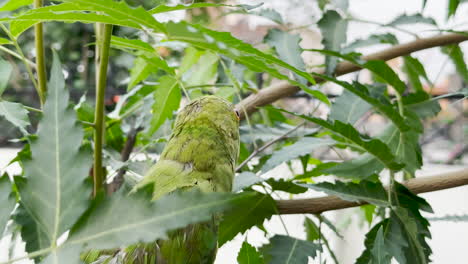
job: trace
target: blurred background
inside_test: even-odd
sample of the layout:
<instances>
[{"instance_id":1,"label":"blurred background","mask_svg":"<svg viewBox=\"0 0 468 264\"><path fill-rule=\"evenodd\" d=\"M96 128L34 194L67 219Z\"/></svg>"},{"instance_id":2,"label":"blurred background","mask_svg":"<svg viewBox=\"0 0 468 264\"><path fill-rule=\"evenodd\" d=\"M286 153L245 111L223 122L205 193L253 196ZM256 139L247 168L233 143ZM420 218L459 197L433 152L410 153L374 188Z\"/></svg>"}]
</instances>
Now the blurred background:
<instances>
[{"instance_id":1,"label":"blurred background","mask_svg":"<svg viewBox=\"0 0 468 264\"><path fill-rule=\"evenodd\" d=\"M442 110L438 116L425 122L425 135L420 139L423 151L424 167L417 172L417 176L428 176L455 170L468 169L468 121L468 101L457 96L439 100ZM87 101L94 101L94 39L92 25L82 24L46 23L45 28L45 46L51 46L59 52L64 64L66 81L73 101L77 103L84 94ZM329 5L347 5L348 12L354 19L349 21L347 32L347 43L367 37L371 34L393 33L401 43L413 40L416 33L419 38L438 34L432 27L422 24L401 25L400 29L385 28L378 24L388 23L403 13L412 14L421 12L422 1L385 0L330 0ZM468 218L461 221L440 221L435 218L450 215L468 215L468 186L421 195L433 206L435 213L431 222L433 263L465 264L468 258ZM160 21L190 19L222 31L229 31L235 36L262 49L262 41L268 30L279 25L264 17L234 13L225 15L218 9L179 11L159 16ZM291 31L300 35L302 39L301 46L307 49L322 48L320 31L315 23L321 18L320 1L278 0L228 1L229 4L264 4L257 9L272 9L277 11ZM324 214L334 221L345 240L328 229L331 244L341 264L353 263L363 250L363 239L370 226L363 219L362 209L354 208ZM466 89L468 84L464 82L447 56L438 48L433 48L412 54L421 61L433 85L425 84L425 89L437 96ZM134 56L113 49L109 68L106 104L109 111L113 109L120 95L125 93L129 79L129 70L134 66ZM15 66L8 88L3 95L5 99L36 107L38 100L24 68L13 56L0 52L1 56ZM464 30L468 29L468 4L461 4L455 16L447 20L447 0L428 0L422 14L435 20L440 28ZM18 130L0 118L0 171L8 170L10 175L19 173L19 166L9 163L22 146L15 139L22 135ZM234 264L241 242L246 239L253 245L258 246L267 241L262 231L255 228L225 245L219 250L217 264ZM288 227L289 234L299 238L305 238L303 223L304 216L282 216L283 220ZM294 97L283 99L281 103L298 112L313 105L312 99L300 93ZM382 127L384 120L376 115L367 117L361 125L371 135ZM32 31L28 31L19 41L28 58L33 59L35 54ZM304 52L302 56L309 71L324 63L324 58L316 53ZM265 224L266 228L280 234L286 234L280 219L275 216ZM363 71L342 76L346 80L359 79L364 80L372 78L369 73ZM367 54L389 47L386 43L358 49L360 53ZM128 37L140 37L133 30L117 27L113 34ZM126 0L130 3L150 8L162 1L136 0ZM280 166L268 174L272 177L289 175L290 171L286 166ZM340 87L328 84L324 88L331 98L342 92ZM402 73L403 60L398 58L388 62L397 72ZM181 54L168 52L164 47L159 47L159 54L169 60ZM0 261L7 250L8 237L0 241ZM459 45L468 60L468 41ZM327 109L318 109L317 114L323 117L327 115ZM310 191L303 196L311 197L322 195ZM21 245L17 245L15 254L20 254ZM174 5L176 1L165 1ZM330 256L321 256L324 260Z\"/></svg>"}]
</instances>

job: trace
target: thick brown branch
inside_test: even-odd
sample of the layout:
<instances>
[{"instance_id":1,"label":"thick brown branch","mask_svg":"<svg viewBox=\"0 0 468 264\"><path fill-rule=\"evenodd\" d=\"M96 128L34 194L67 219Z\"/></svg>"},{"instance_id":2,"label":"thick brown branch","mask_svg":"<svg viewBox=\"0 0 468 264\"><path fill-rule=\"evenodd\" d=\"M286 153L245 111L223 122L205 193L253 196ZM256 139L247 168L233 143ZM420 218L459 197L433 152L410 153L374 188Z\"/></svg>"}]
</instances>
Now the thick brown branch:
<instances>
[{"instance_id":1,"label":"thick brown branch","mask_svg":"<svg viewBox=\"0 0 468 264\"><path fill-rule=\"evenodd\" d=\"M366 60L389 60L398 57L407 55L414 52L435 47L459 43L468 40L468 36L459 34L445 34L427 38L418 39L412 42L394 46L385 50L362 57ZM238 109L245 109L248 114L256 111L257 107L266 105L276 101L277 100L294 94L300 90L300 88L292 85L286 81L282 81L260 90L258 93L252 94L241 101L237 106ZM334 75L338 76L360 70L360 67L348 62L342 62L337 65ZM324 80L316 78L316 82L320 84ZM241 115L241 118L244 118L244 111L239 111Z\"/></svg>"},{"instance_id":2,"label":"thick brown branch","mask_svg":"<svg viewBox=\"0 0 468 264\"><path fill-rule=\"evenodd\" d=\"M278 200L277 203L279 214L317 214L328 211L353 207L365 204L364 202L361 203L345 201L335 196L326 196L326 197L290 200ZM417 194L447 189L461 186L468 185L468 169L464 169L464 170L427 177L421 177L412 179L405 182L404 185L413 192Z\"/></svg>"}]
</instances>

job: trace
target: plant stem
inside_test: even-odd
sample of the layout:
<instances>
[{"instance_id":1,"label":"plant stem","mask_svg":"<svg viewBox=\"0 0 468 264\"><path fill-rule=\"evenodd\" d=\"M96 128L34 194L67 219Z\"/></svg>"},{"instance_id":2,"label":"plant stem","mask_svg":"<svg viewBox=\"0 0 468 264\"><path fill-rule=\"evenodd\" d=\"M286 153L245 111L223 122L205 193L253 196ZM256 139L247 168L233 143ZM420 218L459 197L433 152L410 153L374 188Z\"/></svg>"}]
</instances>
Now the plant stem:
<instances>
[{"instance_id":1,"label":"plant stem","mask_svg":"<svg viewBox=\"0 0 468 264\"><path fill-rule=\"evenodd\" d=\"M38 87L38 85L33 73L32 69L28 63L28 61L23 52L17 41L17 40L11 33L6 26L1 23L0 22L0 27L8 36L17 50L18 54L19 54L20 58L23 62L30 78L38 94L40 101L42 107L44 100L43 101L44 96L41 91Z\"/></svg>"},{"instance_id":2,"label":"plant stem","mask_svg":"<svg viewBox=\"0 0 468 264\"><path fill-rule=\"evenodd\" d=\"M102 153L105 128L104 119L104 108L105 90L107 82L107 73L110 45L110 41L112 33L112 25L98 23L96 26L96 56L97 54L96 61L96 101L95 112L94 129L95 127L94 136L94 165L93 169L94 185L93 194L95 195L102 190L105 177L102 162Z\"/></svg>"},{"instance_id":3,"label":"plant stem","mask_svg":"<svg viewBox=\"0 0 468 264\"><path fill-rule=\"evenodd\" d=\"M47 77L45 65L44 47L43 38L43 23L38 23L34 26L35 36L36 62L36 69L38 81L38 87L41 92L42 101L45 101L45 95L47 91ZM43 0L34 0L34 8L38 8L43 6Z\"/></svg>"},{"instance_id":4,"label":"plant stem","mask_svg":"<svg viewBox=\"0 0 468 264\"><path fill-rule=\"evenodd\" d=\"M0 46L0 50L1 50L21 60L22 60L22 59L21 55L9 49L4 47L5 46ZM26 64L27 62L31 67L36 68L36 64L33 62L27 59L24 60L26 60Z\"/></svg>"}]
</instances>

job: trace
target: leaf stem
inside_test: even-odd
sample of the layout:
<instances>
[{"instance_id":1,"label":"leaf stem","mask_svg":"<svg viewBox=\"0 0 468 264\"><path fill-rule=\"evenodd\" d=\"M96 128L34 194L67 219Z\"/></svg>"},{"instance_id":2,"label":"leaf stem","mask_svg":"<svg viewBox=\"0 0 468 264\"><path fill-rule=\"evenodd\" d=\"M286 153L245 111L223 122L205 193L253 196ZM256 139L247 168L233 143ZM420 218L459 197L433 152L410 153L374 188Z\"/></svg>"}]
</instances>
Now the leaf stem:
<instances>
[{"instance_id":1,"label":"leaf stem","mask_svg":"<svg viewBox=\"0 0 468 264\"><path fill-rule=\"evenodd\" d=\"M40 93L42 101L45 101L45 95L47 91L47 77L45 63L44 49L43 34L43 23L38 23L34 26L35 38L36 62L37 67L36 68L37 76L38 80L38 89L42 92ZM34 0L34 8L39 8L43 6L43 0Z\"/></svg>"},{"instance_id":2,"label":"leaf stem","mask_svg":"<svg viewBox=\"0 0 468 264\"><path fill-rule=\"evenodd\" d=\"M261 147L252 152L250 156L243 161L236 169L236 171L238 171L244 166L252 159L257 155L262 152L269 147L275 143L285 138L290 134L294 132L299 128L305 124L305 120L298 125L288 131L282 135L272 140Z\"/></svg>"},{"instance_id":3,"label":"leaf stem","mask_svg":"<svg viewBox=\"0 0 468 264\"><path fill-rule=\"evenodd\" d=\"M23 62L30 78L38 94L40 101L41 106L43 105L44 101L44 96L38 86L38 84L35 78L32 70L29 64L27 59L24 54L16 39L11 33L6 26L1 23L0 22L0 27L8 36L17 50L18 54L20 58Z\"/></svg>"},{"instance_id":4,"label":"leaf stem","mask_svg":"<svg viewBox=\"0 0 468 264\"><path fill-rule=\"evenodd\" d=\"M0 45L0 50L5 52L21 60L22 60L22 59L21 55L7 48L4 48L6 47ZM27 62L31 67L36 68L36 64L33 62L27 59L24 60L26 60L26 64Z\"/></svg>"},{"instance_id":5,"label":"leaf stem","mask_svg":"<svg viewBox=\"0 0 468 264\"><path fill-rule=\"evenodd\" d=\"M105 24L97 23L96 26L96 69L97 67L96 76L96 101L95 112L94 129L95 127L94 136L94 160L93 175L94 185L93 194L95 195L102 190L105 177L102 162L102 153L105 128L104 119L104 106L105 92L107 81L107 71L109 58L110 42L113 26L109 24Z\"/></svg>"}]
</instances>

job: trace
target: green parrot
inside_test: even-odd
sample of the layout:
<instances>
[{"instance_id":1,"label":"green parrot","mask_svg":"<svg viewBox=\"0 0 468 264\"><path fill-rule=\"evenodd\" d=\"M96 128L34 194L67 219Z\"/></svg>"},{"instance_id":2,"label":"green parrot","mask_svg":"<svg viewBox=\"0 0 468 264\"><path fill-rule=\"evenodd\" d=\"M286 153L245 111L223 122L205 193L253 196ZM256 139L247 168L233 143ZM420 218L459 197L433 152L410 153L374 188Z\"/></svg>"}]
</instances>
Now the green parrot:
<instances>
[{"instance_id":1,"label":"green parrot","mask_svg":"<svg viewBox=\"0 0 468 264\"><path fill-rule=\"evenodd\" d=\"M194 100L182 109L177 117L172 134L158 161L147 173L142 180L134 187L134 191L149 185L153 185L153 201L176 190L186 190L197 188L204 192L231 192L236 162L239 150L239 114L231 103L221 98L214 96L205 96ZM217 249L217 227L219 215L214 215L211 221L190 225L188 227L170 232L167 239L144 245L134 245L125 250L123 260L117 263L160 264L210 264L214 262Z\"/></svg>"}]
</instances>

